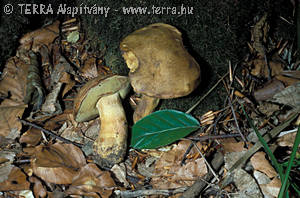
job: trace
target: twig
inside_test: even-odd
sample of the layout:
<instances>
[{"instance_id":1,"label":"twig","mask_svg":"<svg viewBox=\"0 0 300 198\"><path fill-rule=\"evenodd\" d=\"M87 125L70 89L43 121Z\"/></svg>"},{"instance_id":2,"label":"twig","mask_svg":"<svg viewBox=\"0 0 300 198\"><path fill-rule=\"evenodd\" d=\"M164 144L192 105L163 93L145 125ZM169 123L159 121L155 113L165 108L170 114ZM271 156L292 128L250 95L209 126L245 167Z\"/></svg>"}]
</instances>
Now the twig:
<instances>
[{"instance_id":1,"label":"twig","mask_svg":"<svg viewBox=\"0 0 300 198\"><path fill-rule=\"evenodd\" d=\"M241 136L241 137L243 140L246 146L248 145L246 143L247 141L245 137L242 133L239 126L236 116L232 103L230 97L228 97L228 101L231 108L232 113L236 124L236 127Z\"/></svg>"},{"instance_id":2,"label":"twig","mask_svg":"<svg viewBox=\"0 0 300 198\"><path fill-rule=\"evenodd\" d=\"M226 134L218 135L213 135L201 136L196 138L190 137L192 138L187 138L194 141L203 141L211 139L222 139L226 138L239 137L241 136L240 133L234 133L230 134Z\"/></svg>"},{"instance_id":3,"label":"twig","mask_svg":"<svg viewBox=\"0 0 300 198\"><path fill-rule=\"evenodd\" d=\"M278 136L279 137L281 137L290 133L293 133L297 131L299 129L296 128L291 130L281 132Z\"/></svg>"},{"instance_id":4,"label":"twig","mask_svg":"<svg viewBox=\"0 0 300 198\"><path fill-rule=\"evenodd\" d=\"M207 185L207 181L209 181L213 178L213 174L210 172L209 172L202 178L198 180L186 191L185 191L181 197L182 198L190 198L197 197L206 186ZM223 157L222 153L218 152L219 153L216 153L211 163L214 169L217 170L221 167L224 161L224 157Z\"/></svg>"},{"instance_id":5,"label":"twig","mask_svg":"<svg viewBox=\"0 0 300 198\"><path fill-rule=\"evenodd\" d=\"M45 133L52 136L53 137L61 141L68 143L73 144L79 147L82 147L83 145L69 140L59 136L52 132L43 128L42 127L35 124L19 118L17 119L22 123L26 125L28 125L35 128L40 130Z\"/></svg>"},{"instance_id":6,"label":"twig","mask_svg":"<svg viewBox=\"0 0 300 198\"><path fill-rule=\"evenodd\" d=\"M152 189L142 190L130 191L132 190L123 191L117 190L116 189L115 194L121 196L122 198L126 198L137 197L151 195L159 195L170 196L175 194L184 192L188 187L180 187L182 188L173 189L175 190L170 189L166 190L158 190Z\"/></svg>"},{"instance_id":7,"label":"twig","mask_svg":"<svg viewBox=\"0 0 300 198\"><path fill-rule=\"evenodd\" d=\"M228 71L225 75L224 74L220 80L219 78L219 80L209 91L194 104L191 108L186 111L187 114L191 113L202 101L203 100L215 89L218 85L228 74Z\"/></svg>"},{"instance_id":8,"label":"twig","mask_svg":"<svg viewBox=\"0 0 300 198\"><path fill-rule=\"evenodd\" d=\"M193 147L194 143L193 145L193 141L189 146L184 154L183 158L180 164L182 167L185 163L185 161L187 156Z\"/></svg>"}]
</instances>

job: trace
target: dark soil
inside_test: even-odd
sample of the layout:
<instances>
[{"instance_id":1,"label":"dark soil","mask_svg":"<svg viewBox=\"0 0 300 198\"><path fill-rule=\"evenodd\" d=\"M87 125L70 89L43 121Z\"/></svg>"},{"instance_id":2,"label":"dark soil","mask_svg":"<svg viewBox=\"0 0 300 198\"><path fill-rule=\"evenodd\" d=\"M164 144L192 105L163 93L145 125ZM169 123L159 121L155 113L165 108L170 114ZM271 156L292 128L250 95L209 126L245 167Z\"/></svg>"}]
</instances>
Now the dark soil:
<instances>
[{"instance_id":1,"label":"dark soil","mask_svg":"<svg viewBox=\"0 0 300 198\"><path fill-rule=\"evenodd\" d=\"M244 0L207 0L195 1L189 0L184 2L172 0L160 1L156 0L152 1L140 0L141 1L128 0L120 0L116 1L106 0L99 1L95 0L74 1L78 6L82 6L86 5L90 7L94 5L108 7L110 8L108 16L98 15L81 15L83 28L87 34L87 38L90 40L91 50L95 50L101 53L105 52L103 57L106 63L115 73L127 75L128 71L119 50L119 43L124 37L135 30L152 23L161 22L170 24L178 28L183 34L185 46L199 63L202 70L202 82L199 88L191 95L183 98L163 101L160 107L161 109L170 108L185 111L190 107L214 85L220 76L224 74L228 69L228 61L232 61L232 65L239 64L248 53L247 42L250 42L250 34L251 26L266 12L270 13L271 38L277 39L282 38L286 40L293 40L295 37L295 27L279 18L282 17L293 23L292 10L292 5L289 1L279 0L275 2L270 0L254 0L250 1ZM5 4L10 3L16 8L18 3L23 3L26 1L19 1L5 0L0 3L1 7L0 30L0 57L1 69L9 57L15 55L15 51L18 46L18 39L25 33L40 27L50 21L58 18L62 19L68 17L64 15L27 15L18 11L11 15L7 15L3 13L3 8ZM190 10L193 9L192 13L179 15L166 14L135 14L126 15L122 13L122 7L146 7L151 10L153 6L160 7L175 7L178 9L182 6ZM214 110L219 109L223 105L225 94L220 85L212 94L202 102L194 112L194 114L198 115L208 110ZM52 1L33 0L26 2L47 4ZM52 3L53 7L58 6Z\"/></svg>"}]
</instances>

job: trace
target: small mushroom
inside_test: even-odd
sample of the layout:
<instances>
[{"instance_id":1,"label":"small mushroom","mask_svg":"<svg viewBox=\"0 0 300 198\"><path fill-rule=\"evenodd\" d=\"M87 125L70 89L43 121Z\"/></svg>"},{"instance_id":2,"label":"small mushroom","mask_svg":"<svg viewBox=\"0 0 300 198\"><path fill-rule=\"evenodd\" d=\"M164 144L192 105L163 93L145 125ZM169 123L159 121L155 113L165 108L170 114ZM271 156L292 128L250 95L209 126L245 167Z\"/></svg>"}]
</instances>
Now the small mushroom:
<instances>
[{"instance_id":1,"label":"small mushroom","mask_svg":"<svg viewBox=\"0 0 300 198\"><path fill-rule=\"evenodd\" d=\"M87 82L79 91L74 101L74 117L77 122L82 122L91 120L95 118L99 115L101 123L99 134L94 143L94 150L98 157L99 163L107 166L111 166L122 161L126 153L127 143L127 122L125 113L122 105L121 100L125 98L130 89L130 85L128 77L115 75L114 76L104 77L97 77Z\"/></svg>"},{"instance_id":2,"label":"small mushroom","mask_svg":"<svg viewBox=\"0 0 300 198\"><path fill-rule=\"evenodd\" d=\"M188 95L197 87L200 81L200 67L193 57L188 53L183 44L181 34L176 28L170 25L161 23L156 23L135 31L123 39L120 44L120 48L127 65L130 70L129 75L132 87L133 87L135 92L142 94L141 100L134 113L134 122L136 122L140 119L149 114L156 108L160 99L176 98Z\"/></svg>"}]
</instances>

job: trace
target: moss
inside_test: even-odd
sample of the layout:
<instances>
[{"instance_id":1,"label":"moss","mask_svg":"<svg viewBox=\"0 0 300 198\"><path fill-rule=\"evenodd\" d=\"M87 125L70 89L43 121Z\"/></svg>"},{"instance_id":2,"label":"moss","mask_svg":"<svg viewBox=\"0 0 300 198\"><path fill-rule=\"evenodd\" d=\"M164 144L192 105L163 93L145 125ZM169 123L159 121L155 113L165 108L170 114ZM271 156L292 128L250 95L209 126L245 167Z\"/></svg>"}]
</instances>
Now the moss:
<instances>
[{"instance_id":1,"label":"moss","mask_svg":"<svg viewBox=\"0 0 300 198\"><path fill-rule=\"evenodd\" d=\"M270 0L252 0L254 1L242 0L237 1L229 0L220 1L218 0L203 0L199 1L187 0L183 4L178 0L167 0L163 1L157 0L150 1L142 0L138 1L134 0L118 0L114 1L108 0L78 0L73 2L79 6L86 5L92 7L93 5L109 7L110 9L108 16L100 15L84 15L80 16L84 27L90 40L91 49L100 54L104 54L105 63L117 74L127 75L128 70L120 53L119 46L120 40L135 30L155 22L162 22L170 24L177 27L183 34L185 46L200 64L202 71L202 82L200 86L192 95L182 98L171 100L166 100L161 104L160 108L171 108L185 111L214 85L220 75L227 71L228 65L228 59L232 61L233 65L241 61L248 51L246 43L250 40L250 28L255 23L254 19L262 16L263 12L267 11L272 13L272 22L271 26L274 33L272 36L291 40L295 37L294 26L290 25L279 18L278 16L282 16L287 20L292 21L292 5L284 0L279 0L274 2ZM0 42L0 58L2 67L7 58L15 54L15 50L18 46L18 40L21 35L42 25L49 19L51 20L59 17L55 15L43 16L45 15L23 15L17 12L12 15L6 15L1 11ZM164 7L179 7L182 5L193 9L193 14L174 15L170 14L136 14L126 15L122 14L122 7L147 7L151 9L153 5ZM194 114L200 114L210 109L217 109L222 106L225 95L221 87L212 93L194 112ZM26 1L28 3L42 3L46 4L51 1L36 0ZM1 10L6 3L18 4L11 0L5 0L1 2ZM26 3L22 0L17 3Z\"/></svg>"},{"instance_id":2,"label":"moss","mask_svg":"<svg viewBox=\"0 0 300 198\"><path fill-rule=\"evenodd\" d=\"M85 5L94 5L110 7L113 10L119 10L110 12L107 18L99 16L82 16L83 23L87 25L88 33L95 42L93 46L95 50L106 50L104 58L106 63L115 73L127 75L128 71L119 50L119 44L123 37L140 28L152 23L161 22L167 23L177 27L182 32L185 46L200 64L202 71L202 82L199 88L191 95L186 97L170 100L164 100L160 107L161 109L170 108L185 111L213 86L218 77L217 74L222 75L227 71L228 59L234 63L238 62L244 55L247 51L246 44L250 37L249 28L249 24L253 21L254 16L264 11L264 5L259 0L253 1L233 1L229 0L221 1L217 0L187 1L183 4L179 1L170 0L164 1L135 1L131 0L123 1L113 1L105 0L100 3L94 0L79 1ZM150 10L153 5L164 7L178 7L182 6L193 8L193 14L179 15L164 14L160 15L122 15L122 7L146 7ZM223 100L222 89L214 91L196 110L194 113L199 114L211 109L217 110L223 104Z\"/></svg>"}]
</instances>

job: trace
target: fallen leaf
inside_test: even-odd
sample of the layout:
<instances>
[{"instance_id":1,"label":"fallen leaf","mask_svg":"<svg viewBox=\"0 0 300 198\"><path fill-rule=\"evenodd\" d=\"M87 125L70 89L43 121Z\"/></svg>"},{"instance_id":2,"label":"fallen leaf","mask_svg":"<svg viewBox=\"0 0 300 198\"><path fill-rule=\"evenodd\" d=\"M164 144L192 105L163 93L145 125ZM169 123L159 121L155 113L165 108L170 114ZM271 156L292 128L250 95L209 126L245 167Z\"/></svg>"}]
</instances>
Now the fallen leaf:
<instances>
[{"instance_id":1,"label":"fallen leaf","mask_svg":"<svg viewBox=\"0 0 300 198\"><path fill-rule=\"evenodd\" d=\"M84 63L83 67L80 68L81 75L85 78L89 79L96 78L98 75L97 67L96 62L96 58L90 57L92 58L87 59Z\"/></svg>"},{"instance_id":2,"label":"fallen leaf","mask_svg":"<svg viewBox=\"0 0 300 198\"><path fill-rule=\"evenodd\" d=\"M274 77L284 83L285 86L289 86L294 84L300 81L299 79L295 79L295 78L288 77L281 75L277 75Z\"/></svg>"},{"instance_id":3,"label":"fallen leaf","mask_svg":"<svg viewBox=\"0 0 300 198\"><path fill-rule=\"evenodd\" d=\"M33 192L35 197L44 198L47 196L47 192L41 181L42 180L37 179L39 178L34 177L30 177L29 180L32 184L33 182Z\"/></svg>"},{"instance_id":4,"label":"fallen leaf","mask_svg":"<svg viewBox=\"0 0 300 198\"><path fill-rule=\"evenodd\" d=\"M284 136L278 138L277 141L278 145L282 147L288 146L289 147L293 147L294 141L295 143L296 136L296 132L292 132L294 133L290 133L283 135ZM299 148L300 146L300 145L298 146Z\"/></svg>"},{"instance_id":5,"label":"fallen leaf","mask_svg":"<svg viewBox=\"0 0 300 198\"><path fill-rule=\"evenodd\" d=\"M272 80L265 84L264 87L259 89L254 92L254 96L257 101L267 100L272 98L272 96L273 96L277 93L285 88L284 84L280 81L276 79L272 79Z\"/></svg>"},{"instance_id":6,"label":"fallen leaf","mask_svg":"<svg viewBox=\"0 0 300 198\"><path fill-rule=\"evenodd\" d=\"M5 181L1 182L0 183L0 191L12 191L25 190L29 190L30 188L30 183L27 181L26 176L18 167L13 166L10 172L9 173L8 177Z\"/></svg>"},{"instance_id":7,"label":"fallen leaf","mask_svg":"<svg viewBox=\"0 0 300 198\"><path fill-rule=\"evenodd\" d=\"M32 128L30 129L24 133L22 135L20 138L19 142L21 143L25 143L29 146L36 146L40 141L42 137L42 134L40 130L35 128Z\"/></svg>"},{"instance_id":8,"label":"fallen leaf","mask_svg":"<svg viewBox=\"0 0 300 198\"><path fill-rule=\"evenodd\" d=\"M255 170L254 169L253 176L254 176L256 180L259 185L264 184L268 184L271 180L267 175L259 171Z\"/></svg>"},{"instance_id":9,"label":"fallen leaf","mask_svg":"<svg viewBox=\"0 0 300 198\"><path fill-rule=\"evenodd\" d=\"M239 152L247 150L244 147L244 142L222 142L222 146L224 150L225 153L235 152Z\"/></svg>"},{"instance_id":10,"label":"fallen leaf","mask_svg":"<svg viewBox=\"0 0 300 198\"><path fill-rule=\"evenodd\" d=\"M0 182L3 182L8 179L8 177L11 171L14 166L12 165L15 155L15 153L10 151L0 151Z\"/></svg>"},{"instance_id":11,"label":"fallen leaf","mask_svg":"<svg viewBox=\"0 0 300 198\"><path fill-rule=\"evenodd\" d=\"M266 158L266 154L263 152L257 152L252 156L250 160L254 169L264 173L269 177L272 178L276 176L277 176L277 172L275 170L270 164L268 160Z\"/></svg>"},{"instance_id":12,"label":"fallen leaf","mask_svg":"<svg viewBox=\"0 0 300 198\"><path fill-rule=\"evenodd\" d=\"M254 178L253 178L245 171L241 169L239 169L235 171L234 178L234 182L238 189L238 195L235 197L249 197L262 198L263 196L261 192L260 191L259 187L256 182Z\"/></svg>"},{"instance_id":13,"label":"fallen leaf","mask_svg":"<svg viewBox=\"0 0 300 198\"><path fill-rule=\"evenodd\" d=\"M14 139L19 136L22 125L18 120L19 117L22 117L24 111L27 106L27 105L20 103L14 101L9 99L6 99L1 103L0 108L0 136L5 136L3 137Z\"/></svg>"},{"instance_id":14,"label":"fallen leaf","mask_svg":"<svg viewBox=\"0 0 300 198\"><path fill-rule=\"evenodd\" d=\"M280 179L276 178L274 178L270 183L266 184L264 184L260 185L262 191L266 198L267 197L274 198L278 197L279 191L280 191L281 183Z\"/></svg>"},{"instance_id":15,"label":"fallen leaf","mask_svg":"<svg viewBox=\"0 0 300 198\"><path fill-rule=\"evenodd\" d=\"M32 159L32 164L33 172L42 179L47 182L58 184L71 184L73 179L77 174L80 168L86 164L85 158L81 150L77 147L71 144L61 144L57 143L50 146L40 146L36 147L36 151L33 161Z\"/></svg>"},{"instance_id":16,"label":"fallen leaf","mask_svg":"<svg viewBox=\"0 0 300 198\"><path fill-rule=\"evenodd\" d=\"M282 70L283 72L283 67L284 67L282 63L274 61L270 61L269 64L271 71L271 75L269 75L269 70L264 58L261 58L253 60L250 64L254 66L255 67L251 70L251 74L258 77L262 77L267 78L270 76L275 76L281 74Z\"/></svg>"},{"instance_id":17,"label":"fallen leaf","mask_svg":"<svg viewBox=\"0 0 300 198\"><path fill-rule=\"evenodd\" d=\"M74 80L72 79L70 74L66 72L63 72L63 74L60 80L60 82L64 83L66 85L63 88L62 95L61 93L62 97L66 96L64 95L69 92L74 86L76 84Z\"/></svg>"},{"instance_id":18,"label":"fallen leaf","mask_svg":"<svg viewBox=\"0 0 300 198\"><path fill-rule=\"evenodd\" d=\"M267 40L268 32L270 28L270 27L267 20L268 16L268 15L266 12L254 26L251 32L251 39L253 43L252 46L255 50L257 53L259 57L263 57L265 54L265 48L264 46Z\"/></svg>"},{"instance_id":19,"label":"fallen leaf","mask_svg":"<svg viewBox=\"0 0 300 198\"><path fill-rule=\"evenodd\" d=\"M24 98L26 91L26 86L28 69L29 65L27 64L22 60L16 57L9 58L5 66L1 77L0 86L0 94L11 100L21 103L23 103Z\"/></svg>"},{"instance_id":20,"label":"fallen leaf","mask_svg":"<svg viewBox=\"0 0 300 198\"><path fill-rule=\"evenodd\" d=\"M260 106L259 104L258 110L262 113L266 115L268 117L269 117L276 111L280 110L280 108L278 104L271 103L267 102L263 102Z\"/></svg>"},{"instance_id":21,"label":"fallen leaf","mask_svg":"<svg viewBox=\"0 0 300 198\"><path fill-rule=\"evenodd\" d=\"M69 33L67 37L67 41L71 43L76 43L79 39L79 32L78 31L74 31L70 33Z\"/></svg>"},{"instance_id":22,"label":"fallen leaf","mask_svg":"<svg viewBox=\"0 0 300 198\"><path fill-rule=\"evenodd\" d=\"M68 190L65 193L69 195L80 195L103 198L108 198L112 193L113 187L117 187L109 172L107 171L101 171L95 164L91 163L90 163L81 168L81 169L77 176L73 178L72 184Z\"/></svg>"},{"instance_id":23,"label":"fallen leaf","mask_svg":"<svg viewBox=\"0 0 300 198\"><path fill-rule=\"evenodd\" d=\"M65 138L72 141L73 142L82 143L84 142L84 138L83 136L78 130L76 131L70 121L66 121L61 128L60 130L59 128L59 134L61 134L61 137Z\"/></svg>"},{"instance_id":24,"label":"fallen leaf","mask_svg":"<svg viewBox=\"0 0 300 198\"><path fill-rule=\"evenodd\" d=\"M189 186L193 184L196 179L206 174L207 172L206 165L203 158L193 159L193 158L185 160L185 164L181 165L181 161L183 157L185 152L190 145L190 141L181 141L173 147L173 149L163 154L160 159L157 160L154 165L155 166L154 175L156 175L152 178L151 183L155 189L168 189ZM198 152L195 147L191 149L190 154L191 155ZM198 144L198 146L201 150L201 144Z\"/></svg>"},{"instance_id":25,"label":"fallen leaf","mask_svg":"<svg viewBox=\"0 0 300 198\"><path fill-rule=\"evenodd\" d=\"M275 102L297 108L300 107L300 82L299 82L287 87L274 95L270 101Z\"/></svg>"},{"instance_id":26,"label":"fallen leaf","mask_svg":"<svg viewBox=\"0 0 300 198\"><path fill-rule=\"evenodd\" d=\"M127 174L126 173L126 167L124 163L119 163L121 164L115 164L111 169L112 173L113 172L115 176L119 181L119 182L124 183L122 184L126 187L130 187L129 183L126 178Z\"/></svg>"},{"instance_id":27,"label":"fallen leaf","mask_svg":"<svg viewBox=\"0 0 300 198\"><path fill-rule=\"evenodd\" d=\"M49 25L26 34L19 40L20 44L24 45L25 46L29 44L30 44L31 47L33 51L37 52L38 51L40 46L44 44L45 45L49 47L49 46L59 35L59 27L60 23L59 21L55 21L53 24Z\"/></svg>"},{"instance_id":28,"label":"fallen leaf","mask_svg":"<svg viewBox=\"0 0 300 198\"><path fill-rule=\"evenodd\" d=\"M57 83L56 83L51 91L46 97L44 104L42 106L42 111L50 115L60 114L62 111L60 104L58 100L58 96L60 92L63 85L63 83L59 82Z\"/></svg>"}]
</instances>

